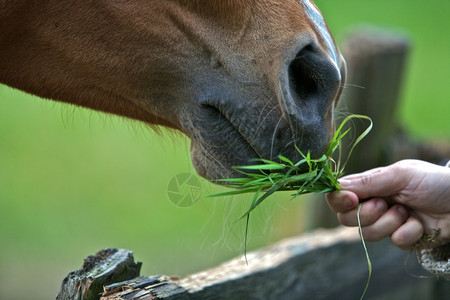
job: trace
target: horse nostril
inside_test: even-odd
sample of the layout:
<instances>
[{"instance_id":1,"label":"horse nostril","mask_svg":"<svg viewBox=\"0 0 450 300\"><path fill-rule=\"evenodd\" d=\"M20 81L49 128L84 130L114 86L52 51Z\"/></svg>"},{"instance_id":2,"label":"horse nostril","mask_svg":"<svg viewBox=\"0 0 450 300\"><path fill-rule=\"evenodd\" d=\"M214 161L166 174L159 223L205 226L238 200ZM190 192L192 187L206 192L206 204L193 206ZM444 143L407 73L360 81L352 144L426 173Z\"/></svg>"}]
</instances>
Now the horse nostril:
<instances>
[{"instance_id":1,"label":"horse nostril","mask_svg":"<svg viewBox=\"0 0 450 300\"><path fill-rule=\"evenodd\" d=\"M340 71L336 65L329 57L313 44L308 44L299 51L289 65L287 72L287 84L285 87L294 105L299 108L306 107L323 117L330 102L333 101L340 87L341 76ZM293 110L290 112L296 114Z\"/></svg>"},{"instance_id":2,"label":"horse nostril","mask_svg":"<svg viewBox=\"0 0 450 300\"><path fill-rule=\"evenodd\" d=\"M281 96L280 101L283 112L283 116L289 125L294 143L299 144L302 149L318 154L327 146L330 124L332 119L333 107L332 103L334 102L339 93L342 76L338 67L326 52L313 43L306 45L292 57L280 75L280 82Z\"/></svg>"},{"instance_id":3,"label":"horse nostril","mask_svg":"<svg viewBox=\"0 0 450 300\"><path fill-rule=\"evenodd\" d=\"M311 58L313 51L313 45L308 45L298 52L294 59L289 66L288 70L289 86L290 92L293 98L300 98L298 100L305 100L314 94L318 92L318 80L317 76L315 76L313 67L311 64Z\"/></svg>"}]
</instances>

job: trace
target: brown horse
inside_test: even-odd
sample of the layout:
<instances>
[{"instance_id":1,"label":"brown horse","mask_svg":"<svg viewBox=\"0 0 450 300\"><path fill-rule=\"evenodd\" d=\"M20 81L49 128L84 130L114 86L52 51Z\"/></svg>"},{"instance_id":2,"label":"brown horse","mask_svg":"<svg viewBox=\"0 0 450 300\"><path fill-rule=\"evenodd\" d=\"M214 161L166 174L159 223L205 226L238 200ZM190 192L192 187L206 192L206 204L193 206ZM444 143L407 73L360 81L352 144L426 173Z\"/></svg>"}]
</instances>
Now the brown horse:
<instances>
[{"instance_id":1,"label":"brown horse","mask_svg":"<svg viewBox=\"0 0 450 300\"><path fill-rule=\"evenodd\" d=\"M184 132L191 140L191 152L193 164L200 175L210 179L233 176L231 166L245 164L255 157L273 158L280 154L293 158L296 154L295 146L316 156L323 151L333 129L333 113L335 104L340 95L345 73L345 64L318 9L310 0L116 0L62 1L56 0L24 1L0 0L0 82L42 97L70 103L139 120L151 124L166 126Z\"/></svg>"}]
</instances>

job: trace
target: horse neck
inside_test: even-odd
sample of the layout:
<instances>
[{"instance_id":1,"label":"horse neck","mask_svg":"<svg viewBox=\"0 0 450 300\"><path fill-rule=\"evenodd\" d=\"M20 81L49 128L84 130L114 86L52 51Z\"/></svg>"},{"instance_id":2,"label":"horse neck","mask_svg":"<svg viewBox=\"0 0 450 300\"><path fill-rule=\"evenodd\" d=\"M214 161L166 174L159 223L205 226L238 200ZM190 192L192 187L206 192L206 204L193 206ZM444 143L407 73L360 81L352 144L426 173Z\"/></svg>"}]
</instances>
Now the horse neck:
<instances>
[{"instance_id":1,"label":"horse neck","mask_svg":"<svg viewBox=\"0 0 450 300\"><path fill-rule=\"evenodd\" d=\"M149 19L158 20L158 3L163 1L146 1L123 4L105 3L101 1L61 1L57 0L39 1L0 1L0 66L0 83L43 97L74 104L166 126L175 127L175 125L158 120L158 112L152 111L150 107L137 100L143 97L142 83L135 80L149 75L143 75L142 64L154 64L154 61L142 61L146 51L152 51L151 38L152 32L168 32L156 27L144 32L145 25L138 23ZM125 47L135 42L139 47ZM127 53L130 49L135 50L131 53Z\"/></svg>"}]
</instances>

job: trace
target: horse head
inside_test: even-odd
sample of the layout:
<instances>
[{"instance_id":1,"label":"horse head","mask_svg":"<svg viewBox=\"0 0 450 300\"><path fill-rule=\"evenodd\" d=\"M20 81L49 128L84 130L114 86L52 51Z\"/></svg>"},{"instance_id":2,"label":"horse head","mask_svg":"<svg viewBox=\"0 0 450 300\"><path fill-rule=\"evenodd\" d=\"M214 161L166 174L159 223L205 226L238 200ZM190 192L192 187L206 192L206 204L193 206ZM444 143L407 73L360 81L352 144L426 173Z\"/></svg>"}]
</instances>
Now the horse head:
<instances>
[{"instance_id":1,"label":"horse head","mask_svg":"<svg viewBox=\"0 0 450 300\"><path fill-rule=\"evenodd\" d=\"M318 8L309 0L228 0L206 1L192 0L92 1L88 2L47 0L43 1L2 1L5 8L0 14L0 82L37 95L176 129L186 134L191 140L191 154L193 163L199 175L212 179L234 176L231 166L247 164L254 158L274 159L280 154L293 159L299 156L296 147L315 156L322 154L334 129L333 122L334 107L340 95L345 75L345 63Z\"/></svg>"}]
</instances>

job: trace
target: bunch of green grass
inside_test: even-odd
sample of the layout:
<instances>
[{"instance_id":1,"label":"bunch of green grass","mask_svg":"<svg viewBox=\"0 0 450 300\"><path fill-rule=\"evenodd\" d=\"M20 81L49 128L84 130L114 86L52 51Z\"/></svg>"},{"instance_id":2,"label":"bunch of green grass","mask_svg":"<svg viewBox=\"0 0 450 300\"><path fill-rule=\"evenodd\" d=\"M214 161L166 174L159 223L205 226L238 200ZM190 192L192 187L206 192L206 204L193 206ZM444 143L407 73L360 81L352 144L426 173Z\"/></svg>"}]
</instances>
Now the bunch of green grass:
<instances>
[{"instance_id":1,"label":"bunch of green grass","mask_svg":"<svg viewBox=\"0 0 450 300\"><path fill-rule=\"evenodd\" d=\"M236 188L234 190L212 195L209 197L229 196L246 193L255 193L249 209L241 218L249 218L251 212L266 199L275 192L280 191L295 191L293 197L311 193L328 193L340 189L338 178L342 176L346 165L356 145L369 133L372 128L372 121L368 116L360 115L350 115L345 118L337 129L325 153L320 158L312 159L310 153L304 154L297 147L297 151L301 154L302 159L295 163L291 160L283 156L278 156L279 162L259 158L253 160L258 164L252 165L240 166L232 167L245 176L238 178L220 179L216 181L227 183L227 187ZM342 158L342 145L341 140L349 133L350 128L344 130L345 125L352 119L359 119L368 120L370 123L366 130L355 139L345 160L341 164ZM333 159L333 154L338 148L339 150L337 161Z\"/></svg>"},{"instance_id":2,"label":"bunch of green grass","mask_svg":"<svg viewBox=\"0 0 450 300\"><path fill-rule=\"evenodd\" d=\"M212 195L209 197L230 196L246 193L254 193L250 207L240 219L246 219L244 247L244 253L246 261L246 249L250 215L252 211L271 195L278 191L294 191L292 198L302 195L312 193L316 193L320 194L327 193L341 189L338 182L338 178L342 176L346 165L355 147L371 130L373 125L372 121L368 116L360 115L350 115L345 118L337 129L325 153L319 158L315 159L311 157L310 153L304 154L297 148L302 158L297 162L294 163L291 159L280 155L277 162L271 160L261 159L254 159L256 165L238 166L233 168L245 176L238 178L233 178L217 180L219 182L227 183L227 187L236 188L234 190ZM350 128L344 130L345 124L354 119L360 119L369 121L368 127L355 139L345 160L342 159L342 139L349 133ZM362 243L365 250L369 268L369 278L362 297L363 298L367 289L371 274L371 265L361 229L359 224ZM333 159L333 155L338 148L338 156L336 160ZM360 222L359 217L360 206L358 212L358 222Z\"/></svg>"}]
</instances>

